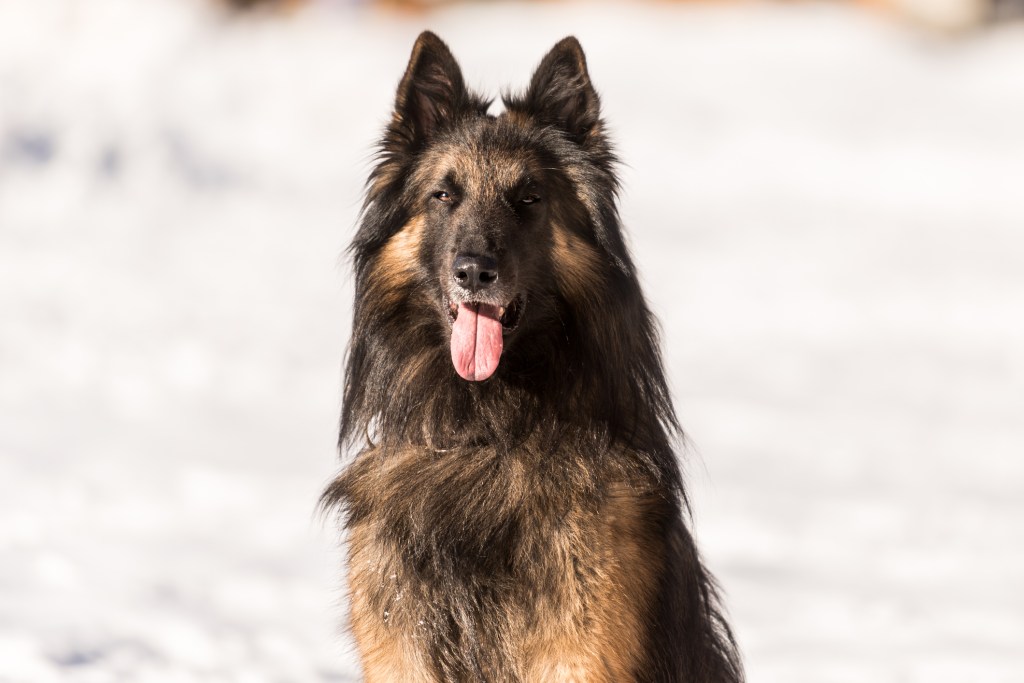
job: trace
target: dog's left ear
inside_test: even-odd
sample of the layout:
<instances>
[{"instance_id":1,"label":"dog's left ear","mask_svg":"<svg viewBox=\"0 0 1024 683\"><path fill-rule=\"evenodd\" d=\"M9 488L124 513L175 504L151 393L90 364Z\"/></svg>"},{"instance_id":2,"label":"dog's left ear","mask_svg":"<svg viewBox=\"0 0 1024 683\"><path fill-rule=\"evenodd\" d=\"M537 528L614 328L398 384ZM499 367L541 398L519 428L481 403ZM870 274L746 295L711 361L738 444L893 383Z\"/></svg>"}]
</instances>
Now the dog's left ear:
<instances>
[{"instance_id":1,"label":"dog's left ear","mask_svg":"<svg viewBox=\"0 0 1024 683\"><path fill-rule=\"evenodd\" d=\"M527 107L543 123L555 126L564 131L575 141L582 144L590 132L600 121L600 107L599 98L590 80L583 49L575 37L570 36L563 39L545 56L533 75L525 98Z\"/></svg>"}]
</instances>

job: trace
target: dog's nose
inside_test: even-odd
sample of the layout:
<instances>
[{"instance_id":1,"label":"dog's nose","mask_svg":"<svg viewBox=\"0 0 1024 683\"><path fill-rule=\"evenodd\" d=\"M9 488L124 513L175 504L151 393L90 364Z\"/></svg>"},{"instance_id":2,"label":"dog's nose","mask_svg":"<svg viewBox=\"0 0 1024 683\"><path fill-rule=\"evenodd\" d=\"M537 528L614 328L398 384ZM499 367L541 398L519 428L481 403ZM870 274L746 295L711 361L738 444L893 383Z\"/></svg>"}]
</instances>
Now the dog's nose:
<instances>
[{"instance_id":1,"label":"dog's nose","mask_svg":"<svg viewBox=\"0 0 1024 683\"><path fill-rule=\"evenodd\" d=\"M481 256L458 255L455 259L452 266L452 275L455 281L460 287L474 293L489 287L498 279L497 263L492 258Z\"/></svg>"}]
</instances>

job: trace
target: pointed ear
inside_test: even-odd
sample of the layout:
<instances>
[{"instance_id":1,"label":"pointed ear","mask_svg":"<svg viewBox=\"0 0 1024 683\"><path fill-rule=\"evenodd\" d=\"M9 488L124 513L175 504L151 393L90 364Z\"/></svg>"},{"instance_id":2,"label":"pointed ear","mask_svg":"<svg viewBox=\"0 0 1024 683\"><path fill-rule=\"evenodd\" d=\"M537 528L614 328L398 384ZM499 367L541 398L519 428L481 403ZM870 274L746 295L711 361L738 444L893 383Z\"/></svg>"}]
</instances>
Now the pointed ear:
<instances>
[{"instance_id":1,"label":"pointed ear","mask_svg":"<svg viewBox=\"0 0 1024 683\"><path fill-rule=\"evenodd\" d=\"M529 109L542 123L555 126L565 131L576 141L582 143L586 136L600 121L600 109L599 98L591 83L583 50L577 38L569 36L558 42L544 58L534 74L525 99Z\"/></svg>"},{"instance_id":2,"label":"pointed ear","mask_svg":"<svg viewBox=\"0 0 1024 683\"><path fill-rule=\"evenodd\" d=\"M462 74L458 64L446 44L436 34L425 30L418 38L414 46L407 69L397 91L395 103L395 113L398 120L411 134L412 142L422 142L430 138L439 128L471 107L471 98L465 87Z\"/></svg>"}]
</instances>

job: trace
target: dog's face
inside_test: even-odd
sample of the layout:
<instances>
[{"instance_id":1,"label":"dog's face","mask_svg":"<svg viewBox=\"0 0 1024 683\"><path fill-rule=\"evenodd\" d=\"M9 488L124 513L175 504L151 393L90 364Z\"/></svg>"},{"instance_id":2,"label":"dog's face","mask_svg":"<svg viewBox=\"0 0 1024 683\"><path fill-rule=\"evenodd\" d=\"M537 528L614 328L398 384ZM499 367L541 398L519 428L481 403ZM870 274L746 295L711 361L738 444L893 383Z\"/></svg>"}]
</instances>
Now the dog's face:
<instances>
[{"instance_id":1,"label":"dog's face","mask_svg":"<svg viewBox=\"0 0 1024 683\"><path fill-rule=\"evenodd\" d=\"M594 289L609 264L623 268L627 259L614 219L606 229L601 210L614 212L615 187L609 171L613 158L602 133L597 95L589 81L583 52L574 38L563 40L541 62L524 96L505 98L506 110L496 117L487 114L488 104L465 89L460 69L446 46L434 34L424 33L418 40L397 94L394 117L382 144L382 160L371 178L371 203L389 201L400 207L401 222L379 238L382 246L377 269L391 272L381 278L394 280L398 271L430 291L417 315L433 316L446 332L452 363L459 376L468 381L484 381L495 373L506 349L541 326L557 323L559 303L586 297L586 289Z\"/></svg>"},{"instance_id":2,"label":"dog's face","mask_svg":"<svg viewBox=\"0 0 1024 683\"><path fill-rule=\"evenodd\" d=\"M466 380L483 381L496 371L506 344L512 343L520 325L529 333L529 303L549 297L554 285L544 279L551 276L551 206L558 201L547 195L549 183L545 169L519 127L504 118L485 118L450 132L447 140L427 150L418 162L415 183L422 207L423 227L422 251L437 289L437 313L450 328L451 358L457 373Z\"/></svg>"}]
</instances>

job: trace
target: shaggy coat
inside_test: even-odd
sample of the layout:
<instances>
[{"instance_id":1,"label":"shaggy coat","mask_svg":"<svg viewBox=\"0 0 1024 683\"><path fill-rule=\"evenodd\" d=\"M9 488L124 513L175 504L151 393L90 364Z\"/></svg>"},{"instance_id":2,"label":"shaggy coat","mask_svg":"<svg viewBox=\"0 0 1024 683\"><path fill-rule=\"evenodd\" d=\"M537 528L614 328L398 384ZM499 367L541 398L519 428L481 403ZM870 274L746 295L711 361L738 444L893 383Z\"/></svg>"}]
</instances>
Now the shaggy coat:
<instances>
[{"instance_id":1,"label":"shaggy coat","mask_svg":"<svg viewBox=\"0 0 1024 683\"><path fill-rule=\"evenodd\" d=\"M579 42L566 37L543 59L524 94L504 96L505 112L490 116L490 103L466 89L459 66L442 40L425 31L414 47L368 186L361 224L351 247L356 279L354 325L347 360L340 438L342 450L355 455L323 495L323 505L340 510L347 533L350 619L367 681L387 683L449 681L538 681L735 683L744 679L735 644L718 606L716 590L685 523L685 495L673 446L680 434L665 381L656 331L620 230L615 162Z\"/></svg>"}]
</instances>

